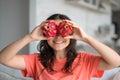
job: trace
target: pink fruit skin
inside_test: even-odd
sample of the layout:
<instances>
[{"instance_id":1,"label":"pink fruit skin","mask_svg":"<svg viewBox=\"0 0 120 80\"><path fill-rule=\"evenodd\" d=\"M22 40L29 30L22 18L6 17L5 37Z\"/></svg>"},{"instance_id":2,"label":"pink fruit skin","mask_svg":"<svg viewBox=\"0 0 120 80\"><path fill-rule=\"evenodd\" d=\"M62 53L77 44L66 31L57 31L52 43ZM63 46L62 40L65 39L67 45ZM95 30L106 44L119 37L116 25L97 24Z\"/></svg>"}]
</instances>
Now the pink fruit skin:
<instances>
[{"instance_id":1,"label":"pink fruit skin","mask_svg":"<svg viewBox=\"0 0 120 80\"><path fill-rule=\"evenodd\" d=\"M42 26L43 34L44 32L45 36L49 38L49 37L53 37L56 36L57 30L55 22L49 22L51 21L47 22Z\"/></svg>"},{"instance_id":2,"label":"pink fruit skin","mask_svg":"<svg viewBox=\"0 0 120 80\"><path fill-rule=\"evenodd\" d=\"M73 31L73 24L69 22L65 21L64 21L60 23L58 27L58 33L63 37L65 37L71 35Z\"/></svg>"}]
</instances>

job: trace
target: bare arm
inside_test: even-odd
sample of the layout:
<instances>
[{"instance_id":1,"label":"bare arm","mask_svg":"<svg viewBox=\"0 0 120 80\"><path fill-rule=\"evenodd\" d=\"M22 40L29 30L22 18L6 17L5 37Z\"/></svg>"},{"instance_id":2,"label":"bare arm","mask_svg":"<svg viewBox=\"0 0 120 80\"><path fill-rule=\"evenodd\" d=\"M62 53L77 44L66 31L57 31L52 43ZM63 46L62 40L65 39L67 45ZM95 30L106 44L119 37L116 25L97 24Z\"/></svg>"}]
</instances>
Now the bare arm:
<instances>
[{"instance_id":1,"label":"bare arm","mask_svg":"<svg viewBox=\"0 0 120 80\"><path fill-rule=\"evenodd\" d=\"M39 40L46 39L43 35L41 30L39 26L35 28L31 33L16 41L12 43L6 47L1 51L0 52L0 63L9 67L18 69L23 70L26 68L24 60L22 56L23 55L16 54L23 48L28 44L33 41Z\"/></svg>"},{"instance_id":2,"label":"bare arm","mask_svg":"<svg viewBox=\"0 0 120 80\"><path fill-rule=\"evenodd\" d=\"M112 49L109 47L98 41L90 36L88 36L85 41L87 43L91 46L101 55L102 59L99 64L98 70L99 69L100 70L104 70L114 68L120 65L120 57L117 52Z\"/></svg>"},{"instance_id":3,"label":"bare arm","mask_svg":"<svg viewBox=\"0 0 120 80\"><path fill-rule=\"evenodd\" d=\"M120 65L120 57L117 52L112 49L109 47L98 41L89 35L84 32L83 29L76 24L72 22L74 24L74 28L73 35L72 35L67 38L71 38L82 41L88 44L92 47L100 54L102 58L99 64L98 69L101 70L105 70L109 69L114 68Z\"/></svg>"},{"instance_id":4,"label":"bare arm","mask_svg":"<svg viewBox=\"0 0 120 80\"><path fill-rule=\"evenodd\" d=\"M32 41L32 40L29 35L28 35L24 37L19 40L16 41L9 45L0 52L0 63L1 63L7 66L20 69L25 69L25 64L22 56L21 55L17 55L18 52L25 46Z\"/></svg>"}]
</instances>

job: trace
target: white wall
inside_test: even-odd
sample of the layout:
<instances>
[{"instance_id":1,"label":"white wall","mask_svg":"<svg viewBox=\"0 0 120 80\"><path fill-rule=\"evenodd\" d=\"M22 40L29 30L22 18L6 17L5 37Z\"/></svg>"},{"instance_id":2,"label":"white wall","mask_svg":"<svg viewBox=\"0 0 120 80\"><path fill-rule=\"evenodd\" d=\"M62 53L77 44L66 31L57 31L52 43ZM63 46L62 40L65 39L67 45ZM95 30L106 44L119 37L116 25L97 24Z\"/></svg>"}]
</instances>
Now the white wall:
<instances>
[{"instance_id":1,"label":"white wall","mask_svg":"<svg viewBox=\"0 0 120 80\"><path fill-rule=\"evenodd\" d=\"M2 49L9 44L14 41L22 37L26 34L28 33L29 24L28 23L28 16L29 18L28 11L28 0L23 1L25 0L0 0L0 50ZM28 47L27 47L23 50L21 51L24 53L28 53Z\"/></svg>"},{"instance_id":2,"label":"white wall","mask_svg":"<svg viewBox=\"0 0 120 80\"><path fill-rule=\"evenodd\" d=\"M86 8L84 8L80 6L70 4L65 0L50 0L52 1L44 0L37 0L36 4L37 6L37 15L36 13L37 17L36 15L37 19L36 17L37 21L37 25L38 24L42 21L46 19L49 15L56 13L62 13L67 15L74 21L87 30L88 32L89 33L93 35L93 33L94 29L98 27L101 24L110 24L111 22L111 9L110 5L106 4L107 12L105 13L101 13L96 11L92 11Z\"/></svg>"},{"instance_id":3,"label":"white wall","mask_svg":"<svg viewBox=\"0 0 120 80\"><path fill-rule=\"evenodd\" d=\"M98 26L99 26L103 24L111 24L111 8L109 4L105 3L104 4L106 8L106 12L104 13L96 11L92 11L87 8L83 7L79 5L73 4L71 4L65 0L49 0L51 1L45 0L38 0L33 1L31 0L31 2L35 4L31 5L31 7L32 5L34 9L31 9L32 12L31 13L35 12L34 13L34 14L30 16L35 16L34 21L36 22L33 22L34 26L30 26L30 31L37 25L39 24L52 14L57 13L62 13L68 15L72 20L78 24L89 34L97 38L98 36L95 35L95 31L97 30ZM33 43L30 45L31 49L30 47L30 52L32 53L37 51L36 47L37 43ZM31 19L33 19L32 17Z\"/></svg>"},{"instance_id":4,"label":"white wall","mask_svg":"<svg viewBox=\"0 0 120 80\"><path fill-rule=\"evenodd\" d=\"M29 14L28 16L29 12L28 14L29 9L28 11L29 7L29 1L27 0L0 0L0 50L1 50L6 46L12 42L22 37L28 33L29 24L28 23L29 19L28 21ZM2 65L0 65L0 70L4 71L13 75L21 76L20 75L21 73L17 70L16 70L9 68L5 67ZM23 49L20 53L28 53L28 45L27 47Z\"/></svg>"}]
</instances>

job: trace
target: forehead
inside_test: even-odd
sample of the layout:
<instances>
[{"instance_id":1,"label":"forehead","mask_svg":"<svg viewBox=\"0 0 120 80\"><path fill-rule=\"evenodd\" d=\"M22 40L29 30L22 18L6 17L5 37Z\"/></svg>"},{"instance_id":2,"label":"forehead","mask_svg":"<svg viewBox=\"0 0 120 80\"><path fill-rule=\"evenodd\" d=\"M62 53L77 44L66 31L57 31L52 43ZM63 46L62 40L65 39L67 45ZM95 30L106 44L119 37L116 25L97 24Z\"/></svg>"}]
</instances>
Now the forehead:
<instances>
[{"instance_id":1,"label":"forehead","mask_svg":"<svg viewBox=\"0 0 120 80\"><path fill-rule=\"evenodd\" d=\"M63 21L59 19L53 21L57 24L57 25L61 22Z\"/></svg>"}]
</instances>

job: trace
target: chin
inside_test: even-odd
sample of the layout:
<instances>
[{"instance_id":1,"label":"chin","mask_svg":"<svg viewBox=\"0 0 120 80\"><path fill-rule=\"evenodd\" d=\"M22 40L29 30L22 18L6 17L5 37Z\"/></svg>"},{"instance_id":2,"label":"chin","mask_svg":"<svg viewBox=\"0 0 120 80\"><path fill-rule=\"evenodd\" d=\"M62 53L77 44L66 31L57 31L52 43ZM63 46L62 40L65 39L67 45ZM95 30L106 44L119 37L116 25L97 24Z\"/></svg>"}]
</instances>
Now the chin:
<instances>
[{"instance_id":1,"label":"chin","mask_svg":"<svg viewBox=\"0 0 120 80\"><path fill-rule=\"evenodd\" d=\"M66 48L62 49L64 48L54 48L55 51L64 51L65 49Z\"/></svg>"}]
</instances>

